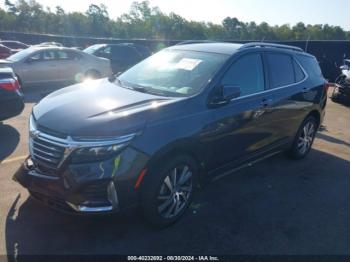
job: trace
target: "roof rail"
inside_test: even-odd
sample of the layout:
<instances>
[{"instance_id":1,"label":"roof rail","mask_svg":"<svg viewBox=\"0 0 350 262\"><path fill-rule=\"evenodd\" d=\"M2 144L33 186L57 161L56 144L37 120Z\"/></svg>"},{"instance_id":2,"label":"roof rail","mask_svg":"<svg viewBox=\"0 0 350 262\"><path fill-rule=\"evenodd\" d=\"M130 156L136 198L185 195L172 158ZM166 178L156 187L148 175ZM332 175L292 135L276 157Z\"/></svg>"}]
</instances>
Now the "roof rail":
<instances>
[{"instance_id":1,"label":"roof rail","mask_svg":"<svg viewBox=\"0 0 350 262\"><path fill-rule=\"evenodd\" d=\"M252 43L248 43L243 45L238 49L244 49L256 47L267 47L276 48L292 50L301 52L305 52L301 48L293 46L285 45L271 43L257 42L250 42Z\"/></svg>"},{"instance_id":2,"label":"roof rail","mask_svg":"<svg viewBox=\"0 0 350 262\"><path fill-rule=\"evenodd\" d=\"M187 41L183 41L176 44L177 45L183 45L190 44L205 43L216 43L218 42L207 40L185 40Z\"/></svg>"}]
</instances>

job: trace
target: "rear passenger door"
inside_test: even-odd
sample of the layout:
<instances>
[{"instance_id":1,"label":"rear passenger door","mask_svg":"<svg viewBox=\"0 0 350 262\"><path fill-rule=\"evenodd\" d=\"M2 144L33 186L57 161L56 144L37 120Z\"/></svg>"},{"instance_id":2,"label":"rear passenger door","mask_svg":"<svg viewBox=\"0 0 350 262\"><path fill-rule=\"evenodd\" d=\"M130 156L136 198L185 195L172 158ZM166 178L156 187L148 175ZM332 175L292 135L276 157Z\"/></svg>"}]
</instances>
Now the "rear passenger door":
<instances>
[{"instance_id":1,"label":"rear passenger door","mask_svg":"<svg viewBox=\"0 0 350 262\"><path fill-rule=\"evenodd\" d=\"M267 88L273 93L274 99L272 107L273 113L266 120L271 123L271 127L275 132L275 138L281 140L293 137L302 120L303 112L308 105L303 98L304 88L305 87L303 83L306 79L306 75L305 73L293 56L286 53L271 52L266 52L264 55L265 64L268 71L269 84Z\"/></svg>"}]
</instances>

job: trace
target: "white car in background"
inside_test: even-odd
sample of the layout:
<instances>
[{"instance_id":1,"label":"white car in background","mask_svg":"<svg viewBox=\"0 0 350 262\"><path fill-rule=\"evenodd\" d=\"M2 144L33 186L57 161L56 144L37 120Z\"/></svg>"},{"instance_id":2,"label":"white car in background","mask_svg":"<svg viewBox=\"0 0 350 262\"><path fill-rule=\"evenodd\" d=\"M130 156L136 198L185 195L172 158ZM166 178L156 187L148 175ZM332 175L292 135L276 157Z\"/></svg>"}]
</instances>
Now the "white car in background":
<instances>
[{"instance_id":1,"label":"white car in background","mask_svg":"<svg viewBox=\"0 0 350 262\"><path fill-rule=\"evenodd\" d=\"M88 54L81 51L63 47L30 47L11 56L4 60L0 60L0 67L11 67L17 76L22 86L42 84L46 84L54 82L80 82L87 78L97 79L111 75L111 65L109 59L101 58Z\"/></svg>"}]
</instances>

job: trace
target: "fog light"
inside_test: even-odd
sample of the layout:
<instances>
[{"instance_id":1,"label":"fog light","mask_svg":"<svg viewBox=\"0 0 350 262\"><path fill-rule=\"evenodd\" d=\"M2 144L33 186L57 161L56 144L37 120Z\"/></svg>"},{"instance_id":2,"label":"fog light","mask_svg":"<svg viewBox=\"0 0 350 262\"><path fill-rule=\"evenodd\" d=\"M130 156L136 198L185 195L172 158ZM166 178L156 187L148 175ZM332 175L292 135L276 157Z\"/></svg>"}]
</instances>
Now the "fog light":
<instances>
[{"instance_id":1,"label":"fog light","mask_svg":"<svg viewBox=\"0 0 350 262\"><path fill-rule=\"evenodd\" d=\"M108 186L107 189L107 194L109 202L112 204L114 210L119 208L119 203L116 189L115 185L113 181L111 181Z\"/></svg>"}]
</instances>

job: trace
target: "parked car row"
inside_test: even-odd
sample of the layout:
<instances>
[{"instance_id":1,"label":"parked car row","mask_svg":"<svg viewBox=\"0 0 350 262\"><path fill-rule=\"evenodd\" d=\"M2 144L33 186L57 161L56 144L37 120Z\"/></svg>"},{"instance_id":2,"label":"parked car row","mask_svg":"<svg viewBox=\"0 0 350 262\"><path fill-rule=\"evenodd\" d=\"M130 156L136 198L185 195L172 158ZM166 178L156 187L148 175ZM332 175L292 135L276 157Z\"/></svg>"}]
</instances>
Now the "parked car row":
<instances>
[{"instance_id":1,"label":"parked car row","mask_svg":"<svg viewBox=\"0 0 350 262\"><path fill-rule=\"evenodd\" d=\"M2 59L6 58L11 55L18 52L28 48L31 46L19 41L5 40L1 41L0 42L0 58ZM54 42L44 42L34 46L58 46L62 47L64 46L60 43Z\"/></svg>"},{"instance_id":2,"label":"parked car row","mask_svg":"<svg viewBox=\"0 0 350 262\"><path fill-rule=\"evenodd\" d=\"M0 59L4 59L8 57L12 54L13 54L12 50L9 48L5 46L0 44Z\"/></svg>"},{"instance_id":3,"label":"parked car row","mask_svg":"<svg viewBox=\"0 0 350 262\"><path fill-rule=\"evenodd\" d=\"M49 84L55 82L80 82L86 77L97 78L109 76L111 74L110 63L109 59L100 58L75 49L60 47L43 47L35 46L26 49L11 56L4 60L0 60L0 67L11 67L14 71L22 85L26 86L30 86L42 84Z\"/></svg>"},{"instance_id":4,"label":"parked car row","mask_svg":"<svg viewBox=\"0 0 350 262\"><path fill-rule=\"evenodd\" d=\"M3 79L1 81L0 99L1 103L0 110L0 121L20 113L23 103L23 96L19 89L20 85L25 87L46 85L56 83L74 83L81 82L86 79L96 79L105 77L124 71L145 58L151 54L150 50L146 47L129 43L106 45L108 44L94 45L82 51L77 47L71 48L65 47L61 44L56 42L45 42L37 45L29 46L23 43L16 41L0 41L0 68Z\"/></svg>"},{"instance_id":5,"label":"parked car row","mask_svg":"<svg viewBox=\"0 0 350 262\"><path fill-rule=\"evenodd\" d=\"M20 82L23 86L45 84L56 82L79 82L86 78L98 78L105 77L114 73L116 74L124 71L147 57L151 54L150 50L144 46L130 43L112 44L100 44L91 46L80 52L78 47L71 48L63 47L62 44L55 42L45 42L38 45L30 46L14 41L1 41L8 46L0 46L0 63L0 67L11 67L14 71Z\"/></svg>"},{"instance_id":6,"label":"parked car row","mask_svg":"<svg viewBox=\"0 0 350 262\"><path fill-rule=\"evenodd\" d=\"M17 41L0 41L0 59L3 59L8 57L13 54L18 52L29 47L25 44Z\"/></svg>"}]
</instances>

